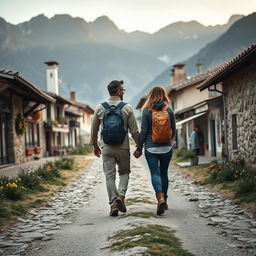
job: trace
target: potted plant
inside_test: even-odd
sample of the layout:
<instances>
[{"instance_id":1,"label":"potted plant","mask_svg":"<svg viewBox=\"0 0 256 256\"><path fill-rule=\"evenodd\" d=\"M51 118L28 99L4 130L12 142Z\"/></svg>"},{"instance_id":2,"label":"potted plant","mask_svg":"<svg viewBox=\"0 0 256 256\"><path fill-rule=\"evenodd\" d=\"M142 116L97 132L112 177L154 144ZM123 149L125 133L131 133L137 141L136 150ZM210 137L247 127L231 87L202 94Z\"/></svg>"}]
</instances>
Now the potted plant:
<instances>
[{"instance_id":1,"label":"potted plant","mask_svg":"<svg viewBox=\"0 0 256 256\"><path fill-rule=\"evenodd\" d=\"M25 153L26 153L27 156L29 156L35 153L35 149L33 148L27 148Z\"/></svg>"}]
</instances>

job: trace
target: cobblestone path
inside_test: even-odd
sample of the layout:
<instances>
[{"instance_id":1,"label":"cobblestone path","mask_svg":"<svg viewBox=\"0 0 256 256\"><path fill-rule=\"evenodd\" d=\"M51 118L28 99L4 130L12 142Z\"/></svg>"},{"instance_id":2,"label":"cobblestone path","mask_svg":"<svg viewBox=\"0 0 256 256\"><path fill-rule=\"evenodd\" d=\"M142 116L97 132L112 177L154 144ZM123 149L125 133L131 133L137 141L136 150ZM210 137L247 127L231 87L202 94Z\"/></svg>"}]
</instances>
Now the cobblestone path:
<instances>
[{"instance_id":1,"label":"cobblestone path","mask_svg":"<svg viewBox=\"0 0 256 256\"><path fill-rule=\"evenodd\" d=\"M128 228L132 225L138 225L157 224L170 227L176 230L176 235L182 240L184 248L198 256L250 256L255 255L256 241L256 220L237 206L233 205L229 200L202 187L194 185L190 180L186 179L174 170L170 169L170 192L168 200L169 208L163 217L142 218L129 216L122 218L115 218L108 216L109 208L101 160L93 158L92 164L81 175L77 181L69 185L50 199L46 206L32 210L25 216L19 219L15 225L7 232L0 235L0 255L56 256L61 255L79 256L92 255L138 255L145 249L137 247L131 250L113 253L108 249L109 243L107 238L117 231ZM154 195L145 161L142 157L138 160L132 159L132 170L129 188L126 198L129 203L127 215L134 212L144 212L155 213L156 207ZM146 203L138 202L142 198ZM124 217L126 214L119 214Z\"/></svg>"}]
</instances>

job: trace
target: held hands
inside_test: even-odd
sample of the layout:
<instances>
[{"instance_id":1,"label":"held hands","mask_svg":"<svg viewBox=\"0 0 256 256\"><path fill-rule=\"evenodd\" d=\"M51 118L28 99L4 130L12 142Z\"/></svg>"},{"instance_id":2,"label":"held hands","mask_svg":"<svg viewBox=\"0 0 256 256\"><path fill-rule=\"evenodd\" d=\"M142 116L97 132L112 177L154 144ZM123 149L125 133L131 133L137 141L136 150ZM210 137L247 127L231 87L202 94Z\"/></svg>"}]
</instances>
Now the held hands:
<instances>
[{"instance_id":1,"label":"held hands","mask_svg":"<svg viewBox=\"0 0 256 256\"><path fill-rule=\"evenodd\" d=\"M137 159L142 155L142 151L140 151L136 150L133 154L136 159L137 157Z\"/></svg>"},{"instance_id":2,"label":"held hands","mask_svg":"<svg viewBox=\"0 0 256 256\"><path fill-rule=\"evenodd\" d=\"M101 154L101 150L97 144L95 147L94 145L94 154L95 156L100 158Z\"/></svg>"}]
</instances>

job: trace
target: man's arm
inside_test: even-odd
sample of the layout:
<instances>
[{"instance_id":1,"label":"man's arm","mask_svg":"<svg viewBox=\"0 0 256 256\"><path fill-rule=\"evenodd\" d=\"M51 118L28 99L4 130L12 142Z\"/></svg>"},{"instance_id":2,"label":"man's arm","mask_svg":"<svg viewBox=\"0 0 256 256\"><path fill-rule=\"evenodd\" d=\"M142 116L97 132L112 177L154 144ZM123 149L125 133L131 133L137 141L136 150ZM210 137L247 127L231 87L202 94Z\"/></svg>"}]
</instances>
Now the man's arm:
<instances>
[{"instance_id":1,"label":"man's arm","mask_svg":"<svg viewBox=\"0 0 256 256\"><path fill-rule=\"evenodd\" d=\"M98 117L98 113L99 107L97 107L94 113L92 124L91 131L91 144L93 145L94 149L94 155L98 157L100 157L101 153L101 151L98 145L98 134L100 125L100 121Z\"/></svg>"}]
</instances>

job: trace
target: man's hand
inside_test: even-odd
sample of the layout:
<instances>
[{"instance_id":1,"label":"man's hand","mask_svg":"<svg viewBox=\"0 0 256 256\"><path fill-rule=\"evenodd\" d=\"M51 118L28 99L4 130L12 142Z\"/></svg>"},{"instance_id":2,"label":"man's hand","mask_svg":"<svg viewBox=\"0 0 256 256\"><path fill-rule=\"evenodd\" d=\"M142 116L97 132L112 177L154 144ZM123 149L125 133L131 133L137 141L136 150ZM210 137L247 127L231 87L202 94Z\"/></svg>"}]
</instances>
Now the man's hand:
<instances>
[{"instance_id":1,"label":"man's hand","mask_svg":"<svg viewBox=\"0 0 256 256\"><path fill-rule=\"evenodd\" d=\"M101 155L101 150L98 145L94 145L93 148L94 146L94 154L96 157L100 157Z\"/></svg>"},{"instance_id":2,"label":"man's hand","mask_svg":"<svg viewBox=\"0 0 256 256\"><path fill-rule=\"evenodd\" d=\"M137 157L137 159L142 155L142 151L140 151L136 150L133 154L136 159Z\"/></svg>"}]
</instances>

